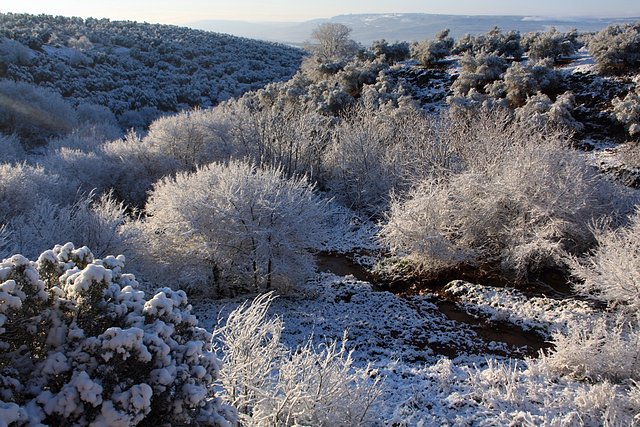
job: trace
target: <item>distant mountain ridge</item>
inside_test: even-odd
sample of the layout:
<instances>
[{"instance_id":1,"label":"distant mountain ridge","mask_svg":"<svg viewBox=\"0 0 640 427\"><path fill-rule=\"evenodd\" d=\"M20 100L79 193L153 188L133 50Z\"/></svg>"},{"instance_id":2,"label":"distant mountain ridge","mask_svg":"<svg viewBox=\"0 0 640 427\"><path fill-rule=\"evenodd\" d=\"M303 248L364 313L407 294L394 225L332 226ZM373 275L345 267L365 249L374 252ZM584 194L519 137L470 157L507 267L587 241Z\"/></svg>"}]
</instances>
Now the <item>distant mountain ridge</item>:
<instances>
[{"instance_id":1,"label":"distant mountain ridge","mask_svg":"<svg viewBox=\"0 0 640 427\"><path fill-rule=\"evenodd\" d=\"M298 23L276 22L268 22L254 23L239 21L209 20L194 22L186 25L194 28L227 33L252 38L296 44L300 44L308 40L313 29L319 24L325 22L333 22L342 23L352 28L352 39L368 46L374 40L385 39L389 41L404 40L409 41L430 38L442 29L449 28L453 37L457 38L467 33L473 34L482 33L496 25L503 30L517 30L521 32L544 31L553 26L564 32L574 27L581 32L598 31L610 24L628 23L638 21L640 17L618 18L560 18L529 16L487 16L444 15L417 13L391 13L387 14L357 14L341 15L326 19L316 19Z\"/></svg>"}]
</instances>

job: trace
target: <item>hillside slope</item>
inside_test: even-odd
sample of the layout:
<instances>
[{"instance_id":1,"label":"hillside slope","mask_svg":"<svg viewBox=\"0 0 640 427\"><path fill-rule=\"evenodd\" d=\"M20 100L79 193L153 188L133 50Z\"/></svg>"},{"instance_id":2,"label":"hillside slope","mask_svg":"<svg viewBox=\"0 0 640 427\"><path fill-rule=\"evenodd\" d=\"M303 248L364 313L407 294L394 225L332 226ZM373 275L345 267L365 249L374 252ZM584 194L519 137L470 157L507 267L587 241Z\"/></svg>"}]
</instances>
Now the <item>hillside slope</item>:
<instances>
[{"instance_id":1,"label":"hillside slope","mask_svg":"<svg viewBox=\"0 0 640 427\"><path fill-rule=\"evenodd\" d=\"M303 52L287 46L179 27L102 19L88 19L19 14L0 14L0 77L52 88L75 103L88 102L104 105L120 117L128 111L145 109L145 116L153 116L160 112L175 111L188 107L200 106L205 107L259 88L273 81L286 80L298 69Z\"/></svg>"}]
</instances>

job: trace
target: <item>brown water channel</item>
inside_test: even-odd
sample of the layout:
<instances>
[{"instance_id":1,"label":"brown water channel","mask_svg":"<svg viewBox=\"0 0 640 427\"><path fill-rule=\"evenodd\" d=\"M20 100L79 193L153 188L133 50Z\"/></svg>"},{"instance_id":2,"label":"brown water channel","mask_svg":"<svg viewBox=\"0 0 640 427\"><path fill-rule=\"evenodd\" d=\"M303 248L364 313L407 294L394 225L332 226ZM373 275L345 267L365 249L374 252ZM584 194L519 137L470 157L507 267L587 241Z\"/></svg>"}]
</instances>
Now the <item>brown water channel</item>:
<instances>
[{"instance_id":1,"label":"brown water channel","mask_svg":"<svg viewBox=\"0 0 640 427\"><path fill-rule=\"evenodd\" d=\"M487 344L492 341L504 343L513 350L513 356L527 356L534 357L538 356L540 351L553 346L542 337L534 332L524 330L518 326L508 322L496 322L468 312L450 296L440 292L445 285L456 277L441 281L438 286L431 286L427 289L414 286L402 289L394 286L376 286L375 277L364 267L353 260L354 254L345 254L322 252L315 255L319 272L329 272L341 276L352 275L355 279L372 283L376 289L391 291L400 298L411 298L424 293L430 294L433 303L437 306L439 311L449 319L466 325L476 332ZM438 353L449 357L457 355L456 349L448 348L433 348Z\"/></svg>"}]
</instances>

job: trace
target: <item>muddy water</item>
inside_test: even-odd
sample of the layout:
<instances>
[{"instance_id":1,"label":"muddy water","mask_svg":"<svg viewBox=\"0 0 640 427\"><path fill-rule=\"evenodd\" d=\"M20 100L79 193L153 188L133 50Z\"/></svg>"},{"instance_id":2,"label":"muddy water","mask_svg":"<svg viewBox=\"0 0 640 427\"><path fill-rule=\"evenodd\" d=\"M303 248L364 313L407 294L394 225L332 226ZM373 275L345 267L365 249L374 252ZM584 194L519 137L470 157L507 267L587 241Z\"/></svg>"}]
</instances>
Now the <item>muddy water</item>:
<instances>
[{"instance_id":1,"label":"muddy water","mask_svg":"<svg viewBox=\"0 0 640 427\"><path fill-rule=\"evenodd\" d=\"M526 331L516 325L506 322L496 322L474 316L468 313L461 307L453 301L446 299L441 299L435 303L438 308L445 316L451 320L469 325L484 341L489 342L493 341L498 342L503 342L519 353L531 357L535 357L539 355L540 350L552 348L552 345L535 332Z\"/></svg>"},{"instance_id":2,"label":"muddy water","mask_svg":"<svg viewBox=\"0 0 640 427\"><path fill-rule=\"evenodd\" d=\"M356 263L352 258L353 255L328 252L320 252L315 256L318 271L332 273L341 276L353 275L358 280L372 282L373 277L366 268L361 265Z\"/></svg>"},{"instance_id":3,"label":"muddy water","mask_svg":"<svg viewBox=\"0 0 640 427\"><path fill-rule=\"evenodd\" d=\"M540 351L551 347L550 343L546 342L544 338L534 332L524 330L516 325L506 322L495 322L466 312L460 305L443 294L436 292L434 296L434 303L440 312L450 320L464 324L470 327L487 343L492 341L506 343L513 351L513 356L522 355L533 357L538 356ZM316 260L318 271L331 273L342 276L352 275L355 279L369 282L375 285L373 275L365 268L353 260L353 254L324 253L316 254ZM437 353L450 357L455 356L455 349L445 348L440 349L434 348ZM394 292L400 298L409 298L422 292L407 292L406 287L403 291ZM394 288L388 289L393 292Z\"/></svg>"}]
</instances>

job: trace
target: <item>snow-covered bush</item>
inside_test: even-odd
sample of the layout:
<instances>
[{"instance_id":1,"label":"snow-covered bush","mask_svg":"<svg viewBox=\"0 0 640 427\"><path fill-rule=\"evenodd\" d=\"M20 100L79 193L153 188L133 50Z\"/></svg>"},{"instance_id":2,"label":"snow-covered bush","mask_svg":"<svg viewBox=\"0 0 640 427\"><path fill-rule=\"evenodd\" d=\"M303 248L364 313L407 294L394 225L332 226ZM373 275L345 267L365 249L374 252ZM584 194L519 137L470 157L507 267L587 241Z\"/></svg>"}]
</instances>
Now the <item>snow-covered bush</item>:
<instances>
[{"instance_id":1,"label":"snow-covered bush","mask_svg":"<svg viewBox=\"0 0 640 427\"><path fill-rule=\"evenodd\" d=\"M0 163L13 163L18 162L24 160L26 154L21 142L17 135L7 135L0 133Z\"/></svg>"},{"instance_id":2,"label":"snow-covered bush","mask_svg":"<svg viewBox=\"0 0 640 427\"><path fill-rule=\"evenodd\" d=\"M490 53L481 53L474 55L471 53L465 53L461 59L461 73L451 86L454 96L467 96L471 90L477 90L485 94L485 86L499 79L508 67L507 61L502 57L498 55Z\"/></svg>"},{"instance_id":3,"label":"snow-covered bush","mask_svg":"<svg viewBox=\"0 0 640 427\"><path fill-rule=\"evenodd\" d=\"M375 57L391 65L409 58L411 54L410 47L407 42L397 42L390 45L385 39L375 41L372 43L371 50Z\"/></svg>"},{"instance_id":4,"label":"snow-covered bush","mask_svg":"<svg viewBox=\"0 0 640 427\"><path fill-rule=\"evenodd\" d=\"M618 228L596 227L594 232L598 245L589 255L571 261L572 274L580 281L574 285L578 291L606 302L632 315L637 315L640 310L640 209L631 218L628 226Z\"/></svg>"},{"instance_id":5,"label":"snow-covered bush","mask_svg":"<svg viewBox=\"0 0 640 427\"><path fill-rule=\"evenodd\" d=\"M36 257L39 253L61 241L72 240L84 246L91 245L96 255L101 256L111 253L124 251L126 244L126 235L121 233L120 227L126 222L125 206L115 200L111 194L107 193L99 197L90 194L70 204L59 205L47 199L40 200L29 209L19 214L7 223L6 231L9 235L9 240L4 250L0 251L0 258L15 253L20 253L30 257Z\"/></svg>"},{"instance_id":6,"label":"snow-covered bush","mask_svg":"<svg viewBox=\"0 0 640 427\"><path fill-rule=\"evenodd\" d=\"M50 137L63 135L71 131L77 123L75 111L56 91L26 83L7 80L0 80L0 131L10 134L15 133L20 136L24 144L28 146L41 145Z\"/></svg>"},{"instance_id":7,"label":"snow-covered bush","mask_svg":"<svg viewBox=\"0 0 640 427\"><path fill-rule=\"evenodd\" d=\"M519 61L523 53L523 49L521 45L521 37L519 32L515 31L511 31L504 33L497 27L492 27L487 33L474 36L467 34L460 38L453 47L452 53L461 54L467 53L474 54L492 54Z\"/></svg>"},{"instance_id":8,"label":"snow-covered bush","mask_svg":"<svg viewBox=\"0 0 640 427\"><path fill-rule=\"evenodd\" d=\"M516 109L516 118L520 121L534 126L544 132L548 128L559 128L568 131L579 131L583 129L584 125L576 120L572 115L575 105L575 100L572 92L567 92L557 97L553 103L547 95L541 93L528 97L526 103L521 107Z\"/></svg>"},{"instance_id":9,"label":"snow-covered bush","mask_svg":"<svg viewBox=\"0 0 640 427\"><path fill-rule=\"evenodd\" d=\"M510 107L515 108L523 106L526 102L528 97L535 95L538 91L549 95L555 95L560 83L560 74L551 67L549 63L543 62L536 64L524 66L519 63L514 62L506 71L500 80L491 85L487 88L489 93L496 98L505 98L508 100Z\"/></svg>"},{"instance_id":10,"label":"snow-covered bush","mask_svg":"<svg viewBox=\"0 0 640 427\"><path fill-rule=\"evenodd\" d=\"M578 34L576 30L572 30L567 33L561 33L555 27L551 27L547 32L529 33L524 35L522 39L522 43L531 60L537 61L548 58L555 62L563 58L569 58L575 56L576 52L581 48L581 44L578 39Z\"/></svg>"},{"instance_id":11,"label":"snow-covered bush","mask_svg":"<svg viewBox=\"0 0 640 427\"><path fill-rule=\"evenodd\" d=\"M57 175L47 173L42 166L32 166L22 163L16 164L0 164L0 224L5 223L15 216L30 211L41 199L61 200L66 193L65 187Z\"/></svg>"},{"instance_id":12,"label":"snow-covered bush","mask_svg":"<svg viewBox=\"0 0 640 427\"><path fill-rule=\"evenodd\" d=\"M165 116L156 120L150 125L148 134L144 140L145 144L152 146L160 153L179 162L183 169L192 170L199 166L215 161L221 161L235 154L220 136L220 131L214 113L210 110L197 110L186 111L173 115Z\"/></svg>"},{"instance_id":13,"label":"snow-covered bush","mask_svg":"<svg viewBox=\"0 0 640 427\"><path fill-rule=\"evenodd\" d=\"M335 128L331 144L326 151L324 163L327 173L325 185L334 196L345 205L372 215L379 215L386 209L391 191L400 192L406 191L415 180L444 168L450 160L450 152L434 130L437 126L437 122L429 120L419 112L412 109L382 109L377 111L364 107L352 109Z\"/></svg>"},{"instance_id":14,"label":"snow-covered bush","mask_svg":"<svg viewBox=\"0 0 640 427\"><path fill-rule=\"evenodd\" d=\"M9 419L25 425L58 425L131 426L141 422L232 426L236 418L234 411L215 396L212 387L221 365L210 345L210 334L197 326L184 292L161 288L150 300L138 289L134 276L125 273L123 256L95 259L87 247L76 249L71 243L43 252L35 263L20 255L14 255L0 263L0 367L0 406L11 415Z\"/></svg>"},{"instance_id":15,"label":"snow-covered bush","mask_svg":"<svg viewBox=\"0 0 640 427\"><path fill-rule=\"evenodd\" d=\"M309 251L317 247L328 236L324 221L331 215L332 210L328 202L319 197L304 177L285 178L279 168L258 168L243 161L231 161L227 164L215 163L200 168L193 173L178 173L175 178L166 178L155 184L146 206L147 219L141 225L143 250L152 255L148 265L149 273L159 274L164 281L175 280L174 284L207 285L210 291L215 290L210 286L215 283L217 290L230 289L236 291L249 288L258 289L294 283L303 279L314 270L314 261ZM180 259L182 272L176 273L174 263Z\"/></svg>"},{"instance_id":16,"label":"snow-covered bush","mask_svg":"<svg viewBox=\"0 0 640 427\"><path fill-rule=\"evenodd\" d=\"M368 426L375 420L375 404L380 395L381 389L378 379L370 378L369 369L354 369L350 351L346 351L346 337L339 343L333 342L319 348L314 347L311 341L290 352L279 342L284 322L278 317L268 318L267 311L273 298L272 294L265 294L255 298L249 305L246 301L229 315L225 325L213 332L219 343L219 350L223 364L220 377L224 392L221 397L239 410L241 420L250 425L271 425L292 426L296 425L333 426Z\"/></svg>"},{"instance_id":17,"label":"snow-covered bush","mask_svg":"<svg viewBox=\"0 0 640 427\"><path fill-rule=\"evenodd\" d=\"M153 183L165 176L175 173L180 167L177 160L162 153L157 146L148 143L146 139L142 140L135 132L131 131L123 139L105 143L100 149L96 158L102 158L104 163L99 170L107 172L104 183L105 188L110 188L118 199L123 200L131 206L142 207L147 196L147 192L151 189Z\"/></svg>"},{"instance_id":18,"label":"snow-covered bush","mask_svg":"<svg viewBox=\"0 0 640 427\"><path fill-rule=\"evenodd\" d=\"M606 214L625 212L629 207L629 199L620 197L619 190L591 169L579 154L566 148L557 134L532 134L526 125L511 122L508 115L498 112L479 117L477 113L465 122L463 118L453 117L446 131L461 163L453 173L424 179L406 196L393 200L386 224L382 227L381 238L394 252L407 255L423 272L430 273L461 265L486 265L514 275L525 276L544 268L562 266L564 252L580 253L590 247L594 239L589 227L590 222Z\"/></svg>"},{"instance_id":19,"label":"snow-covered bush","mask_svg":"<svg viewBox=\"0 0 640 427\"><path fill-rule=\"evenodd\" d=\"M449 35L449 30L447 29L437 33L434 39L428 39L412 46L412 57L425 66L432 66L445 58L449 55L454 44L454 40Z\"/></svg>"},{"instance_id":20,"label":"snow-covered bush","mask_svg":"<svg viewBox=\"0 0 640 427\"><path fill-rule=\"evenodd\" d=\"M25 65L29 63L32 57L32 53L29 48L17 41L0 36L0 75L1 77L6 70L6 65L11 64Z\"/></svg>"},{"instance_id":21,"label":"snow-covered bush","mask_svg":"<svg viewBox=\"0 0 640 427\"><path fill-rule=\"evenodd\" d=\"M548 371L570 376L579 380L589 380L597 383L606 380L617 382L628 382L628 380L640 380L640 334L637 323L631 322L619 317L609 315L600 317L590 322L575 322L569 323L567 331L557 331L553 336L554 350L540 358L540 367Z\"/></svg>"},{"instance_id":22,"label":"snow-covered bush","mask_svg":"<svg viewBox=\"0 0 640 427\"><path fill-rule=\"evenodd\" d=\"M611 25L599 32L589 40L587 46L590 54L595 60L599 71L603 73L620 73L634 71L640 69L640 21L634 24L618 25Z\"/></svg>"},{"instance_id":23,"label":"snow-covered bush","mask_svg":"<svg viewBox=\"0 0 640 427\"><path fill-rule=\"evenodd\" d=\"M617 120L623 124L631 136L634 136L640 133L640 77L636 77L637 82L636 85L635 90L630 91L623 99L619 98L615 98L612 100L613 112Z\"/></svg>"}]
</instances>

